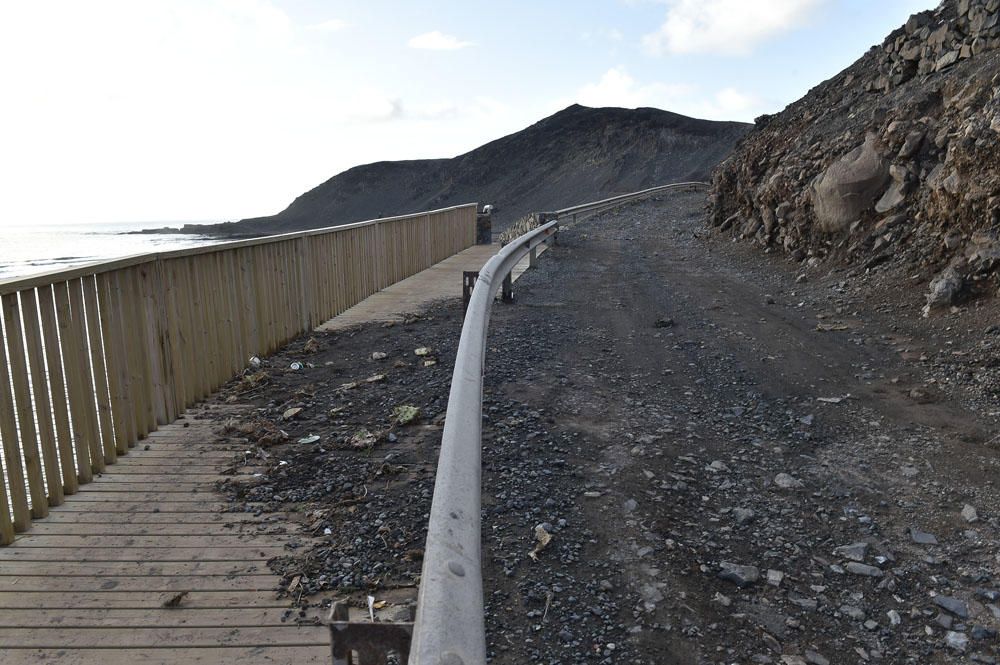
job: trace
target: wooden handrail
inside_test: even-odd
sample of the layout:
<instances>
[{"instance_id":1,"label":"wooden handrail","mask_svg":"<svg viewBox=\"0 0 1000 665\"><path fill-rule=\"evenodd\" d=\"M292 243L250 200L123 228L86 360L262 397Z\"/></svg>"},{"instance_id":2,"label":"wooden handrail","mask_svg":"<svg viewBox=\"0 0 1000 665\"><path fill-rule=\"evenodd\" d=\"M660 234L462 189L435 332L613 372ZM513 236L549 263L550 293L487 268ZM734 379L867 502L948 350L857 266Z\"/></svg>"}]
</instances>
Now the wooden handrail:
<instances>
[{"instance_id":1,"label":"wooden handrail","mask_svg":"<svg viewBox=\"0 0 1000 665\"><path fill-rule=\"evenodd\" d=\"M249 355L265 355L385 287L475 244L477 204L466 205L340 226L166 252L143 254L0 282L0 449L7 474L0 472L0 545L8 544L21 532L115 461L150 432L168 423L245 368Z\"/></svg>"}]
</instances>

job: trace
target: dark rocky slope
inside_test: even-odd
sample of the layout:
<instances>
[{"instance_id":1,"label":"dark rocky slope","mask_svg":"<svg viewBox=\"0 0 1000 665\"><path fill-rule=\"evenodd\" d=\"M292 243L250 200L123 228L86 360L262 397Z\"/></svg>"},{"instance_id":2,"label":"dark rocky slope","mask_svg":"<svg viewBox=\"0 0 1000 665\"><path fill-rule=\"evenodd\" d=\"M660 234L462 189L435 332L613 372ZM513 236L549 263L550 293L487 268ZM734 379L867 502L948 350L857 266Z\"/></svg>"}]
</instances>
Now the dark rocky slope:
<instances>
[{"instance_id":1,"label":"dark rocky slope","mask_svg":"<svg viewBox=\"0 0 1000 665\"><path fill-rule=\"evenodd\" d=\"M1000 0L945 0L936 10L918 13L847 69L823 83L778 114L759 118L756 127L714 174L711 223L721 231L785 252L812 267L842 259L868 275L874 273L930 283L927 311L996 289L1000 252L1000 105Z\"/></svg>"},{"instance_id":2,"label":"dark rocky slope","mask_svg":"<svg viewBox=\"0 0 1000 665\"><path fill-rule=\"evenodd\" d=\"M288 208L276 215L205 227L187 227L185 231L214 232L236 237L302 230L477 201L496 205L495 222L503 225L528 212L555 208L674 181L709 178L709 173L751 126L743 123L698 120L656 109L587 108L576 104L525 129L454 158L375 163L351 168L298 197Z\"/></svg>"}]
</instances>

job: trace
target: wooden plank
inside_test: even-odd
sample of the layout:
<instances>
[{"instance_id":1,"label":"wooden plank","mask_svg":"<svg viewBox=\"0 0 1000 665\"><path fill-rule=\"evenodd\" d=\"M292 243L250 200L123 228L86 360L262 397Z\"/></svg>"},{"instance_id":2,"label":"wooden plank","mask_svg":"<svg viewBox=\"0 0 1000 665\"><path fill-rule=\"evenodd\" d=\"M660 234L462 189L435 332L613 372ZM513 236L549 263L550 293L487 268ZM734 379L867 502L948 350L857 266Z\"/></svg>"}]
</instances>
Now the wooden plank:
<instances>
[{"instance_id":1,"label":"wooden plank","mask_svg":"<svg viewBox=\"0 0 1000 665\"><path fill-rule=\"evenodd\" d=\"M188 591L195 589L206 591L246 590L255 591L266 591L275 590L278 580L274 575L212 576L201 575L195 576L112 576L107 577L91 576L86 577L70 576L22 576L0 576L0 594L17 592L26 589L34 591L63 592L67 593L93 591L135 591L157 593L172 591Z\"/></svg>"},{"instance_id":2,"label":"wooden plank","mask_svg":"<svg viewBox=\"0 0 1000 665\"><path fill-rule=\"evenodd\" d=\"M189 628L206 627L238 627L263 626L293 627L298 614L282 619L289 612L284 608L235 608L222 610L213 608L185 608L177 609L156 608L143 610L129 609L94 609L86 610L64 609L30 609L0 610L0 627L16 628L28 628L57 625L61 628L78 628L185 627ZM307 616L311 619L320 619L321 612L313 609Z\"/></svg>"},{"instance_id":3,"label":"wooden plank","mask_svg":"<svg viewBox=\"0 0 1000 665\"><path fill-rule=\"evenodd\" d=\"M107 331L105 339L114 373L111 377L112 407L114 417L116 449L119 455L125 455L137 439L135 428L134 414L129 393L129 383L130 375L128 367L129 358L128 349L125 339L127 335L122 312L122 296L120 282L121 274L117 272L99 275L99 284L103 283L101 314L107 317Z\"/></svg>"},{"instance_id":4,"label":"wooden plank","mask_svg":"<svg viewBox=\"0 0 1000 665\"><path fill-rule=\"evenodd\" d=\"M16 419L8 366L6 359L9 355L9 342L0 334L0 443L2 443L7 482L9 486L8 498L12 515L12 526L15 531L23 531L30 527L31 519L29 507L24 468L19 446L16 425ZM5 520L2 526L3 530L0 536L5 542L9 542L10 533Z\"/></svg>"},{"instance_id":5,"label":"wooden plank","mask_svg":"<svg viewBox=\"0 0 1000 665\"><path fill-rule=\"evenodd\" d=\"M126 513L89 510L85 513L66 511L63 506L58 510L52 510L44 522L40 522L37 526L45 524L104 524L112 521L119 524L178 524L187 523L204 525L234 523L263 524L284 523L295 516L286 513L268 514L267 521L246 513L202 512L140 512Z\"/></svg>"},{"instance_id":6,"label":"wooden plank","mask_svg":"<svg viewBox=\"0 0 1000 665\"><path fill-rule=\"evenodd\" d=\"M64 547L21 547L16 545L0 549L0 561L30 560L37 561L96 562L105 561L232 561L236 560L247 561L263 560L287 554L288 550L276 546L239 548L237 552L227 547L145 547L86 547L75 545Z\"/></svg>"},{"instance_id":7,"label":"wooden plank","mask_svg":"<svg viewBox=\"0 0 1000 665\"><path fill-rule=\"evenodd\" d=\"M46 519L33 524L28 534L33 535L84 535L93 537L100 536L200 536L208 538L218 535L259 535L270 533L282 534L284 530L281 526L256 523L220 522L215 524L202 522L192 523L109 523L105 524L53 522ZM5 574L4 570L0 569L0 575Z\"/></svg>"},{"instance_id":8,"label":"wooden plank","mask_svg":"<svg viewBox=\"0 0 1000 665\"><path fill-rule=\"evenodd\" d=\"M66 329L59 332L64 345L63 350L64 363L71 378L69 399L72 418L78 477L81 484L90 483L94 472L103 471L105 465L96 423L96 406L89 366L85 320L84 316L82 286L80 279L68 283L68 300L59 311L60 324L66 323ZM60 304L60 293L57 284L57 304Z\"/></svg>"},{"instance_id":9,"label":"wooden plank","mask_svg":"<svg viewBox=\"0 0 1000 665\"><path fill-rule=\"evenodd\" d=\"M78 482L69 417L68 394L61 353L54 291L52 287L39 287L37 293L45 345L46 360L52 412L58 449L63 493L69 496L77 491Z\"/></svg>"},{"instance_id":10,"label":"wooden plank","mask_svg":"<svg viewBox=\"0 0 1000 665\"><path fill-rule=\"evenodd\" d=\"M61 577L65 576L84 578L123 576L139 577L144 576L183 576L188 577L213 576L270 575L276 580L265 561L245 562L222 561L166 562L134 561L118 562L85 563L42 561L17 561L4 563L0 570L0 577L38 576ZM44 588L38 588L34 591L44 591ZM197 587L201 590L208 590L202 587Z\"/></svg>"},{"instance_id":11,"label":"wooden plank","mask_svg":"<svg viewBox=\"0 0 1000 665\"><path fill-rule=\"evenodd\" d=\"M96 407L96 422L99 427L103 458L106 465L114 464L117 458L114 430L111 418L111 407L109 383L105 358L104 343L98 306L96 277L88 276L81 279L85 307L92 373Z\"/></svg>"},{"instance_id":12,"label":"wooden plank","mask_svg":"<svg viewBox=\"0 0 1000 665\"><path fill-rule=\"evenodd\" d=\"M138 536L97 536L79 535L51 536L26 534L19 535L15 538L14 549L37 548L97 548L114 549L118 548L139 549L188 549L202 547L245 549L273 548L281 543L276 536L260 537L253 535Z\"/></svg>"},{"instance_id":13,"label":"wooden plank","mask_svg":"<svg viewBox=\"0 0 1000 665\"><path fill-rule=\"evenodd\" d=\"M30 364L32 396L37 416L38 437L46 482L47 501L49 506L57 506L64 502L63 484L52 414L49 383L46 374L46 359L42 339L42 325L39 318L38 304L34 292L21 293L21 303L27 352L32 360Z\"/></svg>"},{"instance_id":14,"label":"wooden plank","mask_svg":"<svg viewBox=\"0 0 1000 665\"><path fill-rule=\"evenodd\" d=\"M75 628L61 628L57 631L14 628L0 628L0 642L6 649L33 647L41 648L92 649L123 649L169 647L188 649L210 648L228 645L240 647L270 645L319 645L329 642L329 629L324 626L293 626L276 629L269 627L180 628L136 628L125 631L118 630Z\"/></svg>"},{"instance_id":15,"label":"wooden plank","mask_svg":"<svg viewBox=\"0 0 1000 665\"><path fill-rule=\"evenodd\" d=\"M106 499L99 501L91 501L87 500L67 502L59 509L69 512L108 512L131 513L164 513L177 512L194 513L198 512L210 514L224 512L229 509L229 504L222 502L211 503L198 501L194 502L186 502L163 500L150 501L120 500L110 501Z\"/></svg>"},{"instance_id":16,"label":"wooden plank","mask_svg":"<svg viewBox=\"0 0 1000 665\"><path fill-rule=\"evenodd\" d=\"M331 660L330 646L317 644L312 646L225 647L178 649L172 648L89 649L67 651L63 649L11 649L5 659L5 665L36 664L42 662L57 662L61 665L176 665L180 662L186 665L246 665L250 663L263 663L277 665L327 665Z\"/></svg>"},{"instance_id":17,"label":"wooden plank","mask_svg":"<svg viewBox=\"0 0 1000 665\"><path fill-rule=\"evenodd\" d=\"M34 410L28 378L28 360L26 355L21 317L20 294L7 294L2 297L3 316L14 396L15 400L21 451L27 478L28 490L31 506L31 518L37 519L49 514L40 454L39 442L35 425ZM32 291L30 297L35 297Z\"/></svg>"},{"instance_id":18,"label":"wooden plank","mask_svg":"<svg viewBox=\"0 0 1000 665\"><path fill-rule=\"evenodd\" d=\"M66 593L22 591L16 594L0 594L0 609L62 609L81 610L126 609L137 610L162 608L163 603L174 597L177 592L151 593L145 592L99 591ZM192 589L183 599L181 606L170 611L184 612L190 609L269 608L288 608L290 603L289 599L278 599L274 592L238 591L219 591L209 592Z\"/></svg>"}]
</instances>

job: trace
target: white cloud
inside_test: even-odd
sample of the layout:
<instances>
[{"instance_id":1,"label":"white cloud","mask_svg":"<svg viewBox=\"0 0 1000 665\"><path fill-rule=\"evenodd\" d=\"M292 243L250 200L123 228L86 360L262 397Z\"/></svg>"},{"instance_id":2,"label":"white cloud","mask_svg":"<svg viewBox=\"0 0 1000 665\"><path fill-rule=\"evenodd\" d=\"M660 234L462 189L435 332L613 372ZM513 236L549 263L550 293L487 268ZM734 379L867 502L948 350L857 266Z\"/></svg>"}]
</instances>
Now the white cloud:
<instances>
[{"instance_id":1,"label":"white cloud","mask_svg":"<svg viewBox=\"0 0 1000 665\"><path fill-rule=\"evenodd\" d=\"M471 42L461 40L454 36L442 33L439 31L431 31L411 38L408 42L408 46L415 49L436 50L456 50L475 45Z\"/></svg>"},{"instance_id":2,"label":"white cloud","mask_svg":"<svg viewBox=\"0 0 1000 665\"><path fill-rule=\"evenodd\" d=\"M348 26L346 21L339 19L330 19L314 25L307 26L308 30L319 32L324 32L328 33L341 31Z\"/></svg>"},{"instance_id":3,"label":"white cloud","mask_svg":"<svg viewBox=\"0 0 1000 665\"><path fill-rule=\"evenodd\" d=\"M755 46L771 37L803 25L825 0L670 0L666 20L655 33L645 35L642 39L642 46L647 53L655 55L690 53L704 53L742 55L750 53Z\"/></svg>"},{"instance_id":4,"label":"white cloud","mask_svg":"<svg viewBox=\"0 0 1000 665\"><path fill-rule=\"evenodd\" d=\"M686 97L693 90L690 86L659 83L640 84L622 67L615 67L604 73L598 82L585 85L577 93L577 101L586 106L600 107L609 106L632 108L647 106L654 106L665 108L674 100Z\"/></svg>"},{"instance_id":5,"label":"white cloud","mask_svg":"<svg viewBox=\"0 0 1000 665\"><path fill-rule=\"evenodd\" d=\"M589 83L578 89L575 100L582 105L595 107L610 106L630 108L653 107L697 118L717 120L732 120L749 121L767 110L765 101L754 95L742 92L730 86L713 92L704 92L699 86L658 82L643 83L635 79L622 67L615 67L605 72L596 83ZM555 106L562 108L567 104L567 100L560 100Z\"/></svg>"}]
</instances>

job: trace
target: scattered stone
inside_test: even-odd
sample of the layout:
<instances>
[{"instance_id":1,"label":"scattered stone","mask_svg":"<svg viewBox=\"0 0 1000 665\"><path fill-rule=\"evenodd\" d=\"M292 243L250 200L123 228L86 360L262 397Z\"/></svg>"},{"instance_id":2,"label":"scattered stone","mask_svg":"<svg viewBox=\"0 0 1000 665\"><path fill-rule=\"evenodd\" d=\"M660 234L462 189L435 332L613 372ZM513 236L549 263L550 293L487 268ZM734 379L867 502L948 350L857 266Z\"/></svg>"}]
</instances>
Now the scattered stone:
<instances>
[{"instance_id":1,"label":"scattered stone","mask_svg":"<svg viewBox=\"0 0 1000 665\"><path fill-rule=\"evenodd\" d=\"M852 560L845 565L845 569L850 573L862 576L873 577L880 577L883 575L883 571L877 567L860 563Z\"/></svg>"},{"instance_id":2,"label":"scattered stone","mask_svg":"<svg viewBox=\"0 0 1000 665\"><path fill-rule=\"evenodd\" d=\"M753 566L745 566L725 561L720 563L721 570L718 574L719 578L732 583L741 588L747 587L757 582L760 576L759 569Z\"/></svg>"},{"instance_id":3,"label":"scattered stone","mask_svg":"<svg viewBox=\"0 0 1000 665\"><path fill-rule=\"evenodd\" d=\"M838 556L859 562L864 560L869 544L866 542L859 542L838 547L833 552Z\"/></svg>"},{"instance_id":4,"label":"scattered stone","mask_svg":"<svg viewBox=\"0 0 1000 665\"><path fill-rule=\"evenodd\" d=\"M969 637L963 632L957 632L948 630L944 639L946 645L953 650L960 652L965 652L969 643Z\"/></svg>"},{"instance_id":5,"label":"scattered stone","mask_svg":"<svg viewBox=\"0 0 1000 665\"><path fill-rule=\"evenodd\" d=\"M766 579L768 584L777 587L781 585L785 575L782 571L772 569L768 569L766 573Z\"/></svg>"},{"instance_id":6,"label":"scattered stone","mask_svg":"<svg viewBox=\"0 0 1000 665\"><path fill-rule=\"evenodd\" d=\"M937 545L938 541L934 535L923 531L915 527L910 527L910 533L912 541L918 544L933 545Z\"/></svg>"},{"instance_id":7,"label":"scattered stone","mask_svg":"<svg viewBox=\"0 0 1000 665\"><path fill-rule=\"evenodd\" d=\"M803 483L789 474L785 473L778 473L774 479L774 484L782 489L791 489L803 487Z\"/></svg>"},{"instance_id":8,"label":"scattered stone","mask_svg":"<svg viewBox=\"0 0 1000 665\"><path fill-rule=\"evenodd\" d=\"M965 504L961 512L962 517L966 522L971 523L978 521L979 517L977 511L974 507L969 504Z\"/></svg>"},{"instance_id":9,"label":"scattered stone","mask_svg":"<svg viewBox=\"0 0 1000 665\"><path fill-rule=\"evenodd\" d=\"M743 525L752 521L755 517L755 510L744 508L735 508L732 512L733 518L738 525Z\"/></svg>"},{"instance_id":10,"label":"scattered stone","mask_svg":"<svg viewBox=\"0 0 1000 665\"><path fill-rule=\"evenodd\" d=\"M956 616L960 618L968 618L969 614L968 606L964 601L950 596L939 595L934 598L935 604Z\"/></svg>"}]
</instances>

